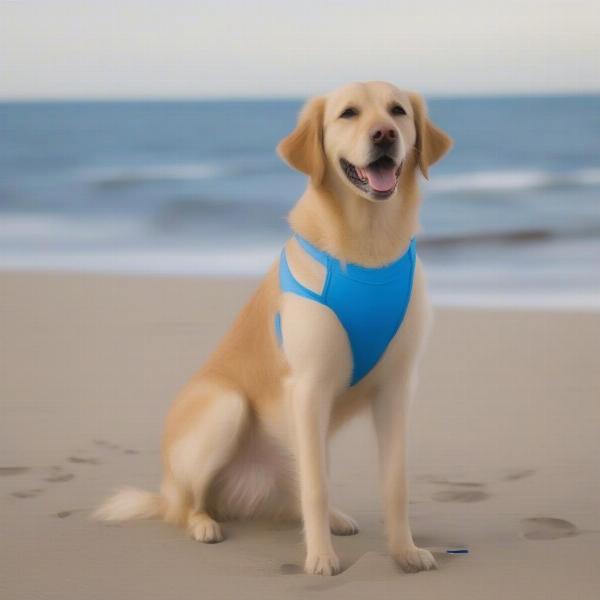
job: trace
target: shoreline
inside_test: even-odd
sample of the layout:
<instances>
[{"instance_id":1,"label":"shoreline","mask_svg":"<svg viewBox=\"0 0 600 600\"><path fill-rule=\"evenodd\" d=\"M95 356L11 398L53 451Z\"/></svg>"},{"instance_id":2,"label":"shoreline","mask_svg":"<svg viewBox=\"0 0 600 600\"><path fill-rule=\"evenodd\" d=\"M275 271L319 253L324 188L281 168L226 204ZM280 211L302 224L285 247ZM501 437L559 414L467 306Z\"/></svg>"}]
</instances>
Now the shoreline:
<instances>
[{"instance_id":1,"label":"shoreline","mask_svg":"<svg viewBox=\"0 0 600 600\"><path fill-rule=\"evenodd\" d=\"M459 292L441 292L429 289L432 303L435 309L457 308L483 310L536 311L557 311L562 312L579 311L589 313L600 313L600 291L560 292L541 289L533 293ZM225 273L220 274L197 272L180 272L149 270L108 270L104 268L93 269L69 268L11 267L0 266L0 278L27 276L31 277L106 278L141 280L194 281L212 281L222 283L240 281L255 285L262 279L262 275Z\"/></svg>"}]
</instances>

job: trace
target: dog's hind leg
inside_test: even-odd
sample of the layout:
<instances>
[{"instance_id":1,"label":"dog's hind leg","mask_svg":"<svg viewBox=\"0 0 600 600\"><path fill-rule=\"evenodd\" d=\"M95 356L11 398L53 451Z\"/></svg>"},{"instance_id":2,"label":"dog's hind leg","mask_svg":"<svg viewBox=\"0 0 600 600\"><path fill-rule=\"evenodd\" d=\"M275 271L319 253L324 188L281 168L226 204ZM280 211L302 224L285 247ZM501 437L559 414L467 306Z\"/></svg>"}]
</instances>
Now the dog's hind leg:
<instances>
[{"instance_id":1,"label":"dog's hind leg","mask_svg":"<svg viewBox=\"0 0 600 600\"><path fill-rule=\"evenodd\" d=\"M189 508L185 525L194 539L208 543L222 542L223 537L220 526L207 512L207 497L212 483L215 477L233 455L239 443L240 438L248 422L248 408L245 398L237 392L218 386L201 386L188 392L196 397L182 399L186 406L184 424L184 433L170 444L167 459L172 475L180 494L183 489L189 497ZM185 502L180 496L174 500Z\"/></svg>"}]
</instances>

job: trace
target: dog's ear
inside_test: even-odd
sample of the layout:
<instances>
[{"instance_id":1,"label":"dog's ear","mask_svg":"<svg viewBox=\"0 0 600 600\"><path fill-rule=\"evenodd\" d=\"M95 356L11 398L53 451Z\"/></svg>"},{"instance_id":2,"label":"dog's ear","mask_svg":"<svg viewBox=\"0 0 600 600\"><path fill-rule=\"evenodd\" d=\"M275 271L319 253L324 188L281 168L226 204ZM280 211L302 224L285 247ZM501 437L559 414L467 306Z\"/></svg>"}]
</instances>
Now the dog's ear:
<instances>
[{"instance_id":1,"label":"dog's ear","mask_svg":"<svg viewBox=\"0 0 600 600\"><path fill-rule=\"evenodd\" d=\"M325 155L323 145L323 118L325 103L325 99L320 96L307 102L301 112L295 130L282 140L277 147L277 151L280 157L292 167L310 176L314 185L318 185L322 182L325 171Z\"/></svg>"},{"instance_id":2,"label":"dog's ear","mask_svg":"<svg viewBox=\"0 0 600 600\"><path fill-rule=\"evenodd\" d=\"M425 102L419 94L410 93L410 101L413 109L416 132L416 138L415 147L417 155L417 163L424 177L428 179L429 167L442 158L450 149L453 143L451 138L444 132L433 124L427 115L427 110Z\"/></svg>"}]
</instances>

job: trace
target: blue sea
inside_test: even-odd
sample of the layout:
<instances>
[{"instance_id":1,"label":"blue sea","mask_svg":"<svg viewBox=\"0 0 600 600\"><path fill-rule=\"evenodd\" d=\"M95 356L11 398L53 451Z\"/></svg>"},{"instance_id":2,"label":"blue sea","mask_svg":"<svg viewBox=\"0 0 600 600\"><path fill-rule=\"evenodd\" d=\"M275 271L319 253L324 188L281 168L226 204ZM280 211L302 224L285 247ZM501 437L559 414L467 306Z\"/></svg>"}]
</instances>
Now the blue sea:
<instances>
[{"instance_id":1,"label":"blue sea","mask_svg":"<svg viewBox=\"0 0 600 600\"><path fill-rule=\"evenodd\" d=\"M285 216L306 185L304 177L290 170L275 156L275 146L292 128L302 101L286 100L252 101L35 102L0 103L0 270L58 270L171 275L257 276L267 270L289 233ZM444 305L600 307L600 95L567 97L435 98L429 101L431 117L456 140L452 153L432 169L430 182L423 182L423 232L418 243L435 301Z\"/></svg>"}]
</instances>

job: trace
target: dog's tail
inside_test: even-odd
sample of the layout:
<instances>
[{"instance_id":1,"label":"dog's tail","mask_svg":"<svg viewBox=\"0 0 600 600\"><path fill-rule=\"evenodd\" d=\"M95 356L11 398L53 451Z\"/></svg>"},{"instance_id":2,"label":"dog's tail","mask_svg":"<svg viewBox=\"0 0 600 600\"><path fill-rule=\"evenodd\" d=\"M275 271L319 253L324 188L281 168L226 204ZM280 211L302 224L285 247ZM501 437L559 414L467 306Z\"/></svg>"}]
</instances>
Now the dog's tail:
<instances>
[{"instance_id":1,"label":"dog's tail","mask_svg":"<svg viewBox=\"0 0 600 600\"><path fill-rule=\"evenodd\" d=\"M108 521L123 521L135 519L141 519L157 517L163 517L165 510L165 505L163 497L157 493L153 493L133 487L123 487L105 501L92 515L93 519Z\"/></svg>"}]
</instances>

